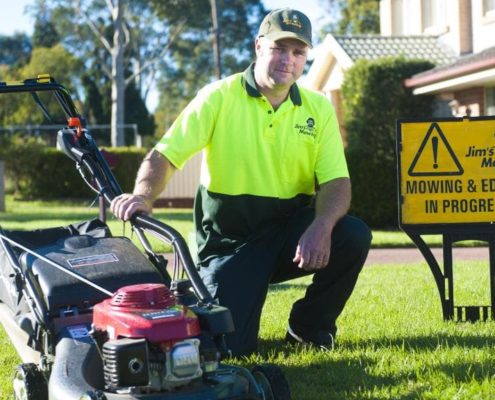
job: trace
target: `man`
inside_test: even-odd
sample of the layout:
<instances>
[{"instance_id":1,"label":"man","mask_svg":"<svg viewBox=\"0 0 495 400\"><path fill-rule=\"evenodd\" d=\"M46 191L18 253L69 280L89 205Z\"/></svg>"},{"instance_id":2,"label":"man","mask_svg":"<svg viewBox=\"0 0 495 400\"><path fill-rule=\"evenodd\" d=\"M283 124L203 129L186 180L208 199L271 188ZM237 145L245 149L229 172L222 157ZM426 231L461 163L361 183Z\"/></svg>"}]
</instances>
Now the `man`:
<instances>
[{"instance_id":1,"label":"man","mask_svg":"<svg viewBox=\"0 0 495 400\"><path fill-rule=\"evenodd\" d=\"M110 208L118 218L128 220L135 211L147 213L176 168L182 168L186 161L200 150L205 150L194 211L200 272L211 294L232 311L236 331L226 339L234 355L248 354L256 349L260 316L269 285L313 273L313 283L308 286L305 297L295 302L290 315L286 340L293 343L301 342L324 349L333 348L337 319L351 293L367 255L371 239L370 231L362 221L346 215L350 202L350 183L335 112L325 96L298 87L295 82L302 75L311 42L311 25L304 13L286 8L272 11L264 18L255 41L256 61L244 73L231 76L204 87L181 114L169 130L145 159L139 170L133 194L124 194L114 200Z\"/></svg>"}]
</instances>

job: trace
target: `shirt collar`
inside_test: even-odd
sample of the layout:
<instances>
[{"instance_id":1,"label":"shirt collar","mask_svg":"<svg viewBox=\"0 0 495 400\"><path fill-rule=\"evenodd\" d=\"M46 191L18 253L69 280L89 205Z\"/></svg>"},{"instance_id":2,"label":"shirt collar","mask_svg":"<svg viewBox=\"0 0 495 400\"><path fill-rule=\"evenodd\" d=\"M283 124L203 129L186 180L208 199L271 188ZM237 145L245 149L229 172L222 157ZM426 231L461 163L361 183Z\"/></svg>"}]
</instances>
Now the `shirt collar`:
<instances>
[{"instance_id":1,"label":"shirt collar","mask_svg":"<svg viewBox=\"0 0 495 400\"><path fill-rule=\"evenodd\" d=\"M263 95L259 91L256 86L254 75L254 62L244 71L242 78L242 83L247 93L252 97L260 97ZM290 98L293 104L298 106L302 106L302 100L300 95L299 88L295 82L290 88L289 93Z\"/></svg>"}]
</instances>

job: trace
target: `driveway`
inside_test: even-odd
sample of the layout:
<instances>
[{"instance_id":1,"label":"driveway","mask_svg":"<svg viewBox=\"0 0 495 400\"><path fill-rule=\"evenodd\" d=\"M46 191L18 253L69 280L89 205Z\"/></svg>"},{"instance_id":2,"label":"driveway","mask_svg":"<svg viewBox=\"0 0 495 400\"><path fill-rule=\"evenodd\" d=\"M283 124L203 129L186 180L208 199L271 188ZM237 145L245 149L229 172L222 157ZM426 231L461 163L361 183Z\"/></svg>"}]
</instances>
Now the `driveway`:
<instances>
[{"instance_id":1,"label":"driveway","mask_svg":"<svg viewBox=\"0 0 495 400\"><path fill-rule=\"evenodd\" d=\"M416 248L398 248L396 249L371 249L366 262L365 265L384 264L396 264L426 262L420 251ZM453 261L473 260L484 261L489 261L489 256L488 247L458 247L453 249ZM441 248L433 248L433 254L441 264L443 261L443 253Z\"/></svg>"}]
</instances>

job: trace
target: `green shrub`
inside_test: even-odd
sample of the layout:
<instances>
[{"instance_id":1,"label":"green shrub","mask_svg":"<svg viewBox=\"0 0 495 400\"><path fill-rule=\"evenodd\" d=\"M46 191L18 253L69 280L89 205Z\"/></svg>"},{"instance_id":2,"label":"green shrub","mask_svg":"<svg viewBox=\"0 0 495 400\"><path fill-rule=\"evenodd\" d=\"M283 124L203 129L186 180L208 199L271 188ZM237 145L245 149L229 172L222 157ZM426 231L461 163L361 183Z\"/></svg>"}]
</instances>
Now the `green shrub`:
<instances>
[{"instance_id":1,"label":"green shrub","mask_svg":"<svg viewBox=\"0 0 495 400\"><path fill-rule=\"evenodd\" d=\"M45 146L44 142L38 138L32 136L17 135L10 137L2 137L0 152L0 157L5 163L5 173L7 178L12 184L15 193L21 193L28 187L31 175L35 173L34 169L38 168L39 156Z\"/></svg>"},{"instance_id":2,"label":"green shrub","mask_svg":"<svg viewBox=\"0 0 495 400\"><path fill-rule=\"evenodd\" d=\"M0 154L0 158L4 158L7 178L13 182L16 197L29 199L34 198L46 199L63 198L84 198L94 196L93 192L86 185L76 168L75 163L62 152L52 147L48 147L43 143L33 138L17 136L8 141L4 141ZM117 161L112 169L123 191L132 191L137 170L147 150L139 148L111 148L105 150Z\"/></svg>"},{"instance_id":3,"label":"green shrub","mask_svg":"<svg viewBox=\"0 0 495 400\"><path fill-rule=\"evenodd\" d=\"M362 218L373 228L382 228L396 226L398 211L397 203L396 146L396 120L402 118L420 118L431 117L433 108L433 96L413 96L410 89L405 88L403 80L415 74L433 67L430 62L418 60L413 61L400 58L385 58L376 61L360 60L346 72L342 90L344 113L344 122L347 134L347 142L346 155L352 180L353 192L352 213Z\"/></svg>"}]
</instances>

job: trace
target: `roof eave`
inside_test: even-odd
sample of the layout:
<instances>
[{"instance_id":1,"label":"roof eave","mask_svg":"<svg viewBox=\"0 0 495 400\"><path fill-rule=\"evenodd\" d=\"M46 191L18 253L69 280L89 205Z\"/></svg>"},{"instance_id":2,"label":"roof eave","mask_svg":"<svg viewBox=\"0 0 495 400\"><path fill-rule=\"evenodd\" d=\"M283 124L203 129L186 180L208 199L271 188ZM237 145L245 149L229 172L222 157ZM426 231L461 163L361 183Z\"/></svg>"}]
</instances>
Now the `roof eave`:
<instances>
[{"instance_id":1,"label":"roof eave","mask_svg":"<svg viewBox=\"0 0 495 400\"><path fill-rule=\"evenodd\" d=\"M414 86L413 93L414 95L429 94L436 94L444 92L450 92L464 89L476 86L484 86L490 84L495 84L495 68L491 68L469 74L464 75L438 81L427 84Z\"/></svg>"},{"instance_id":2,"label":"roof eave","mask_svg":"<svg viewBox=\"0 0 495 400\"><path fill-rule=\"evenodd\" d=\"M404 81L405 86L409 88L416 88L422 86L431 85L440 82L460 77L480 71L486 70L495 67L495 57L474 62L449 69L443 70L437 72L427 73L426 75L420 74L416 77L409 78Z\"/></svg>"}]
</instances>

